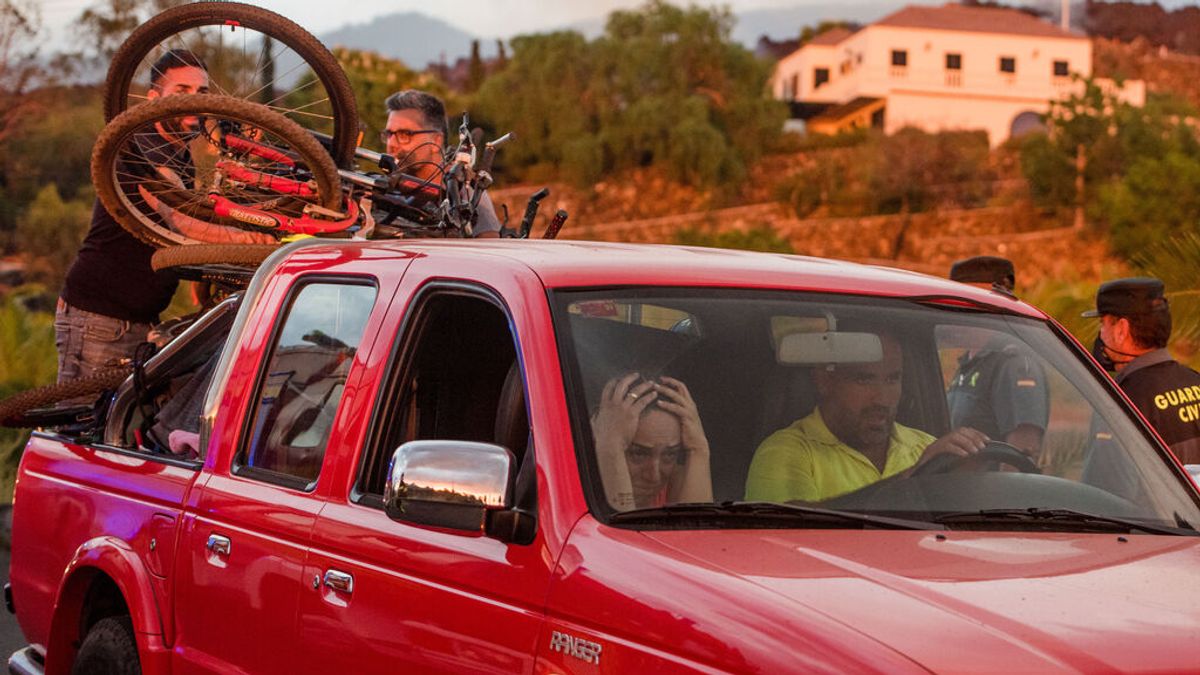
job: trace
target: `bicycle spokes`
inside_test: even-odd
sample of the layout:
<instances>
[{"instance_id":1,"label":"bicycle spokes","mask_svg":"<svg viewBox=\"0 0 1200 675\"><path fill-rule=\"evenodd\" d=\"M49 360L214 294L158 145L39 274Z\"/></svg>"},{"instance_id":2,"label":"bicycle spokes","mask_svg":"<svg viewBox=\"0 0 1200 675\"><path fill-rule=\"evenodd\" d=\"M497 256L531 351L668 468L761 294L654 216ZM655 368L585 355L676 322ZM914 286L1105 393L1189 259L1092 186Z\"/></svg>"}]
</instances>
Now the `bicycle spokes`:
<instances>
[{"instance_id":1,"label":"bicycle spokes","mask_svg":"<svg viewBox=\"0 0 1200 675\"><path fill-rule=\"evenodd\" d=\"M166 97L137 107L118 118L103 135L93 164L98 190L107 208L127 227L163 243L186 243L190 240L211 241L231 229L258 229L287 234L337 231L353 226L352 208L343 199L335 166L316 140L303 130L260 105L213 95Z\"/></svg>"}]
</instances>

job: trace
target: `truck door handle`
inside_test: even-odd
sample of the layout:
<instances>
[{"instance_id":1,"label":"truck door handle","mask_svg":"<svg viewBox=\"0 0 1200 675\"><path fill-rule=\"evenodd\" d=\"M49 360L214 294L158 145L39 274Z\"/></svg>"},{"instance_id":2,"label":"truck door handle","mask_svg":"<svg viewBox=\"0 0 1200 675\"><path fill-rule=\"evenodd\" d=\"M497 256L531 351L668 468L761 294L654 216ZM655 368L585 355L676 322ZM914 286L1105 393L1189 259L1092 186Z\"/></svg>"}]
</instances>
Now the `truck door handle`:
<instances>
[{"instance_id":1,"label":"truck door handle","mask_svg":"<svg viewBox=\"0 0 1200 675\"><path fill-rule=\"evenodd\" d=\"M324 575L324 585L336 591L347 593L352 593L353 589L353 576L347 573L332 569L326 571Z\"/></svg>"},{"instance_id":2,"label":"truck door handle","mask_svg":"<svg viewBox=\"0 0 1200 675\"><path fill-rule=\"evenodd\" d=\"M206 548L211 552L217 555L228 556L231 550L231 540L225 536L214 534L210 534L206 543Z\"/></svg>"}]
</instances>

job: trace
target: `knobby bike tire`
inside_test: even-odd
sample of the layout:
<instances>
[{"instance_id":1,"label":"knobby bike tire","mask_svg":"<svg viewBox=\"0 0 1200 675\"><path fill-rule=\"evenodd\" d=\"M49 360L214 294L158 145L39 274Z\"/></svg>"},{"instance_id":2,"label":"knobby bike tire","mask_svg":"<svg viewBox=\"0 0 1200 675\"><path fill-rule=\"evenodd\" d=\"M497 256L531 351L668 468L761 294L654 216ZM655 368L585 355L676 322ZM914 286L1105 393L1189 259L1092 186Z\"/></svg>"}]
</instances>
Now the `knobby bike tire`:
<instances>
[{"instance_id":1,"label":"knobby bike tire","mask_svg":"<svg viewBox=\"0 0 1200 675\"><path fill-rule=\"evenodd\" d=\"M31 389L0 400L0 426L13 427L26 427L31 425L25 415L31 411L51 406L59 402L100 393L105 390L114 388L127 378L133 369L129 366L102 370L97 372L91 376Z\"/></svg>"},{"instance_id":2,"label":"knobby bike tire","mask_svg":"<svg viewBox=\"0 0 1200 675\"><path fill-rule=\"evenodd\" d=\"M113 56L107 75L103 100L105 122L111 121L128 108L130 87L140 64L153 49L183 31L203 26L238 26L257 31L283 43L298 55L311 68L330 98L334 128L331 154L338 166L351 168L359 135L357 107L354 94L347 77L335 58L323 44L298 24L272 11L239 2L209 1L185 4L163 11L135 29Z\"/></svg>"},{"instance_id":3,"label":"knobby bike tire","mask_svg":"<svg viewBox=\"0 0 1200 675\"><path fill-rule=\"evenodd\" d=\"M140 240L157 247L204 243L168 229L143 214L131 204L117 177L121 150L138 130L155 121L179 116L208 115L239 120L276 135L300 155L316 183L320 206L336 211L344 205L337 167L318 140L296 123L262 105L236 98L212 94L194 94L157 98L129 109L117 116L104 128L93 149L91 173L97 196L110 215L123 227ZM213 222L223 226L229 223Z\"/></svg>"},{"instance_id":4,"label":"knobby bike tire","mask_svg":"<svg viewBox=\"0 0 1200 675\"><path fill-rule=\"evenodd\" d=\"M175 267L216 264L256 266L277 250L277 246L266 244L195 244L197 245L172 246L159 249L152 254L151 264L154 270L159 271Z\"/></svg>"}]
</instances>

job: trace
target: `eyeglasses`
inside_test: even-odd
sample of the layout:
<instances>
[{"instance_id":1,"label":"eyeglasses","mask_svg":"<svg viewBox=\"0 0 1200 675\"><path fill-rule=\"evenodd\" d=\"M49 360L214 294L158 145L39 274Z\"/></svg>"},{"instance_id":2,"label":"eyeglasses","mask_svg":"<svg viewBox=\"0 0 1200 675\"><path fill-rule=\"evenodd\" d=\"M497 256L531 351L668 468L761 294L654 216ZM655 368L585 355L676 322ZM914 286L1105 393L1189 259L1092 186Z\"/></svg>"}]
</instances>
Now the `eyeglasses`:
<instances>
[{"instance_id":1,"label":"eyeglasses","mask_svg":"<svg viewBox=\"0 0 1200 675\"><path fill-rule=\"evenodd\" d=\"M406 145L412 141L415 136L425 134L434 134L441 133L440 130L432 129L421 129L417 130L401 129L393 130L385 129L380 132L380 141L386 145L391 137L395 137L397 142L402 145Z\"/></svg>"}]
</instances>

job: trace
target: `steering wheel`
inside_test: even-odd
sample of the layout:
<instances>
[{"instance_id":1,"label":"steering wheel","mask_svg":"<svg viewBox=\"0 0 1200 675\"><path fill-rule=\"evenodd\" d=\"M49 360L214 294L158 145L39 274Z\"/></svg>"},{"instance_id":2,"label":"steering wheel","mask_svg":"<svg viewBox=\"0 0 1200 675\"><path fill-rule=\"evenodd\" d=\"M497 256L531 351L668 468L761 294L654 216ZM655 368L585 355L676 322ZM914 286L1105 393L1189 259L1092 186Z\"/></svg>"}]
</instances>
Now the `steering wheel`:
<instances>
[{"instance_id":1,"label":"steering wheel","mask_svg":"<svg viewBox=\"0 0 1200 675\"><path fill-rule=\"evenodd\" d=\"M1022 450L1006 442L991 440L976 454L963 456L946 453L938 455L914 470L910 476L947 473L958 470L970 462L996 462L1014 467L1022 473L1033 474L1041 474L1042 472L1033 460Z\"/></svg>"}]
</instances>

